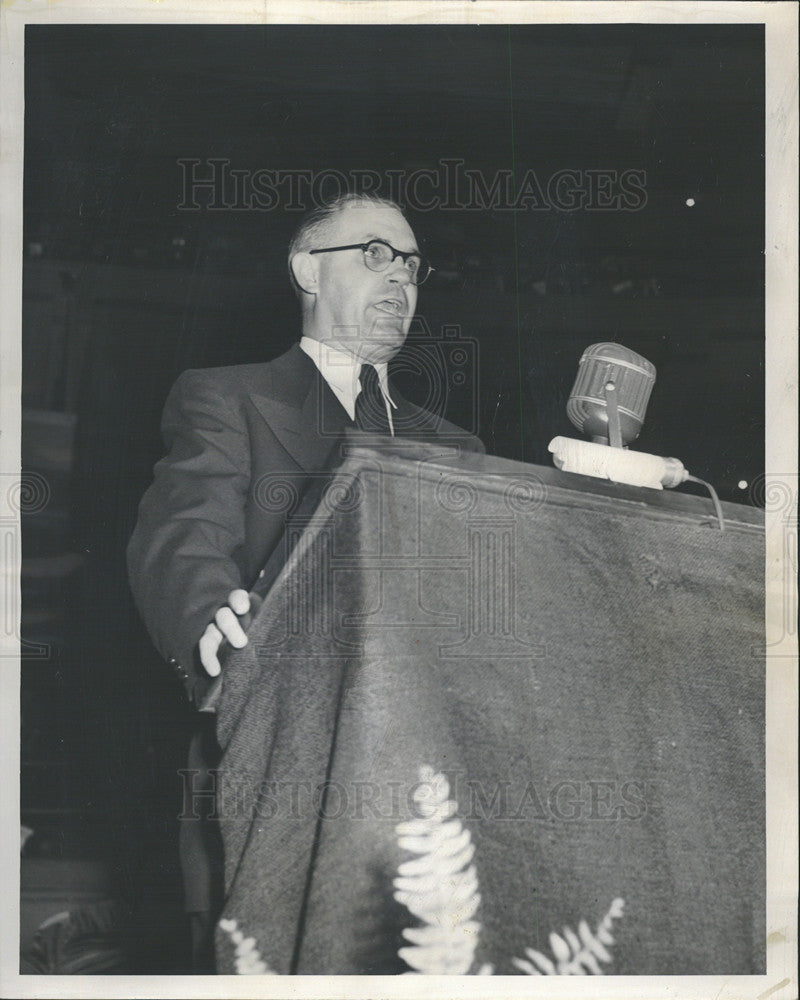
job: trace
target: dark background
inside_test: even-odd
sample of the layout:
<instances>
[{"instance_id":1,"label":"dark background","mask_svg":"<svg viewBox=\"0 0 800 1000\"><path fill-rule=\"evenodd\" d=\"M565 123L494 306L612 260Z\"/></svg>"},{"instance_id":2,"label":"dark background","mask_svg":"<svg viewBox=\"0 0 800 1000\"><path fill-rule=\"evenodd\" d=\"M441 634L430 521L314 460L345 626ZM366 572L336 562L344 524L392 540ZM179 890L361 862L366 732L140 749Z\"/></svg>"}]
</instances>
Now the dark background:
<instances>
[{"instance_id":1,"label":"dark background","mask_svg":"<svg viewBox=\"0 0 800 1000\"><path fill-rule=\"evenodd\" d=\"M547 441L571 430L563 411L582 350L594 341L617 340L647 356L657 367L658 377L639 449L678 457L726 498L750 503L746 488L764 469L764 29L757 25L592 25L483 27L164 27L72 25L26 28L23 344L23 463L48 482L49 502L23 516L23 629L28 646L23 661L22 819L37 831L27 848L29 857L102 860L114 894L132 904L142 971L176 971L180 946L175 815L189 716L181 691L148 644L128 595L123 552L160 448L158 420L169 385L184 368L267 360L283 351L299 334L299 313L286 277L285 247L302 213L283 203L272 209L181 210L181 159L228 159L233 169L414 171L456 157L490 181L496 171L511 170L517 182L532 167L543 186L556 170L643 170L647 203L637 211L458 209L409 212L413 227L438 270L421 291L413 344L433 343L455 328L474 359L461 383L449 374L445 415L478 431L492 454L548 465ZM408 396L424 403L430 390L398 367L397 377Z\"/></svg>"}]
</instances>

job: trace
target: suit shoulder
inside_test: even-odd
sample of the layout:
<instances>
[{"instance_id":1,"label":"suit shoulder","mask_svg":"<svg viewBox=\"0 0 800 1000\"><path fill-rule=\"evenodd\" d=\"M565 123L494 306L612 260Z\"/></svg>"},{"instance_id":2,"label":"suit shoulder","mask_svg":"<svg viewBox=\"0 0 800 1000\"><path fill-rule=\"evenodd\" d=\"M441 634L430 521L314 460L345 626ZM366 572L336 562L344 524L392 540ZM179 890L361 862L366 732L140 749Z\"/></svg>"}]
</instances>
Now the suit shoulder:
<instances>
[{"instance_id":1,"label":"suit shoulder","mask_svg":"<svg viewBox=\"0 0 800 1000\"><path fill-rule=\"evenodd\" d=\"M185 369L178 377L176 381L185 385L198 383L239 385L262 381L270 375L271 363L260 363L217 367Z\"/></svg>"},{"instance_id":2,"label":"suit shoulder","mask_svg":"<svg viewBox=\"0 0 800 1000\"><path fill-rule=\"evenodd\" d=\"M275 371L273 362L268 363L252 364L196 369L188 369L181 373L174 384L172 394L179 398L188 399L197 397L224 400L230 405L235 405L240 401L252 395L272 395L276 385L280 384L279 373Z\"/></svg>"},{"instance_id":3,"label":"suit shoulder","mask_svg":"<svg viewBox=\"0 0 800 1000\"><path fill-rule=\"evenodd\" d=\"M187 369L176 379L176 384L186 388L193 386L208 386L219 390L223 388L229 394L236 394L240 392L268 392L272 386L279 386L284 375L295 363L299 349L297 345L282 355L268 362L216 367Z\"/></svg>"}]
</instances>

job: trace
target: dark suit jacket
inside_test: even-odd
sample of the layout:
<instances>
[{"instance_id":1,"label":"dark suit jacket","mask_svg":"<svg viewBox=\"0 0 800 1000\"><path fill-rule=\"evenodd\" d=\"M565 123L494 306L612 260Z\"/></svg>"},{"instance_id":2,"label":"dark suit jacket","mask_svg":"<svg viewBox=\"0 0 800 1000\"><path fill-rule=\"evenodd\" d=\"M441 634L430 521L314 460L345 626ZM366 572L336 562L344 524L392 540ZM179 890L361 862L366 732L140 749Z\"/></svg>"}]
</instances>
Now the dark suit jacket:
<instances>
[{"instance_id":1,"label":"dark suit jacket","mask_svg":"<svg viewBox=\"0 0 800 1000\"><path fill-rule=\"evenodd\" d=\"M199 705L211 682L200 664L196 646L201 635L233 588L251 590L268 558L282 538L286 521L311 483L335 464L344 429L354 425L306 352L297 345L271 363L187 371L180 376L166 401L161 430L169 453L155 467L154 481L140 503L138 522L128 547L129 574L134 598L155 645L183 681L190 699ZM395 434L419 438L444 438L470 451L484 451L479 439L399 397L393 389Z\"/></svg>"}]
</instances>

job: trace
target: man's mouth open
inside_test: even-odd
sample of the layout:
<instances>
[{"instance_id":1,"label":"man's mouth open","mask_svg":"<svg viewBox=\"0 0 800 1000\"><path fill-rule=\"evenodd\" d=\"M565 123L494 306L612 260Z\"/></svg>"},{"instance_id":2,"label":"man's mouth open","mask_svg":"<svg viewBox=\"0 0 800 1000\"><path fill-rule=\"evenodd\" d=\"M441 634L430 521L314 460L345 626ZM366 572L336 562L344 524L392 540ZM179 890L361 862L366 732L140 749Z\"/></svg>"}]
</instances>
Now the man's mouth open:
<instances>
[{"instance_id":1,"label":"man's mouth open","mask_svg":"<svg viewBox=\"0 0 800 1000\"><path fill-rule=\"evenodd\" d=\"M378 310L394 317L401 318L405 317L405 305L396 299L387 299L376 302L374 307Z\"/></svg>"}]
</instances>

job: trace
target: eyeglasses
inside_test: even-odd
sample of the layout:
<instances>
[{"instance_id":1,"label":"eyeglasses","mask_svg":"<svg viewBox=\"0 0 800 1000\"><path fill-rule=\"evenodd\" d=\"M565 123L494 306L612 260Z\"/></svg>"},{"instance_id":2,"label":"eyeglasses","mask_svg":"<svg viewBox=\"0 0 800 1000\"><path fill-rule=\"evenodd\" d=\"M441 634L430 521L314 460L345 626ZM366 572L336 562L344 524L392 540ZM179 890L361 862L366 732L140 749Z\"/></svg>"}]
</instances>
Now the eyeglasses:
<instances>
[{"instance_id":1,"label":"eyeglasses","mask_svg":"<svg viewBox=\"0 0 800 1000\"><path fill-rule=\"evenodd\" d=\"M401 258L405 267L409 273L411 282L417 286L423 283L434 269L429 263L427 259L415 251L409 252L400 251L383 240L373 240L367 243L356 244L310 250L309 254L315 254L357 249L362 251L365 266L372 271L380 272L388 269L397 257Z\"/></svg>"}]
</instances>

